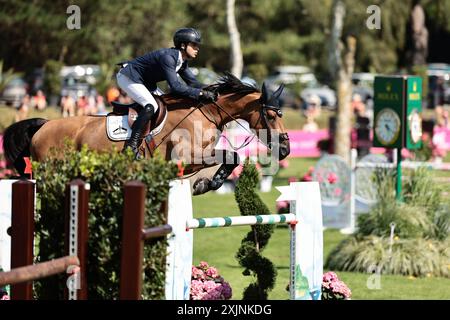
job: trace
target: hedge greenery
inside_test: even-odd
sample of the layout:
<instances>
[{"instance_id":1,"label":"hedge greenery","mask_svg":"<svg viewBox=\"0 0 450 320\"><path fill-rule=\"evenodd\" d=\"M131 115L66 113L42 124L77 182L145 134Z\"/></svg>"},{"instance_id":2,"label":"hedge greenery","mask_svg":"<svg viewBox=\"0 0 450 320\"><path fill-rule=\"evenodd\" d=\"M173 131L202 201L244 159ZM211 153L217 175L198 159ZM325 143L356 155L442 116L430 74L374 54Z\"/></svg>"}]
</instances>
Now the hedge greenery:
<instances>
[{"instance_id":1,"label":"hedge greenery","mask_svg":"<svg viewBox=\"0 0 450 320\"><path fill-rule=\"evenodd\" d=\"M261 252L266 246L274 230L275 225L253 225L250 232L243 239L236 255L240 265L245 268L242 275L249 276L253 276L257 280L244 289L243 300L267 300L269 291L274 287L277 272L273 263L267 258L262 256ZM255 191L259 182L259 174L254 164L250 164L248 158L243 166L243 170L236 185L235 192L235 196L241 215L265 215L270 214L270 211L260 198Z\"/></svg>"},{"instance_id":2,"label":"hedge greenery","mask_svg":"<svg viewBox=\"0 0 450 320\"><path fill-rule=\"evenodd\" d=\"M68 142L64 150L53 150L55 157L49 157L46 161L33 164L37 185L38 201L36 222L37 250L37 261L45 261L65 255L64 248L64 192L67 183L74 179L79 178L90 184L88 260L88 299L117 299L119 295L119 287L123 193L124 183L131 180L141 180L147 187L145 226L155 226L165 223L164 213L160 209L162 202L167 198L170 180L176 177L177 166L158 157L148 160L134 161L131 152L124 154L119 152L107 153L97 153L84 147L78 151ZM144 251L144 269L142 299L164 299L166 240L156 240L146 243ZM65 274L60 277L52 277L35 282L35 292L38 299L60 299L64 298Z\"/></svg>"}]
</instances>

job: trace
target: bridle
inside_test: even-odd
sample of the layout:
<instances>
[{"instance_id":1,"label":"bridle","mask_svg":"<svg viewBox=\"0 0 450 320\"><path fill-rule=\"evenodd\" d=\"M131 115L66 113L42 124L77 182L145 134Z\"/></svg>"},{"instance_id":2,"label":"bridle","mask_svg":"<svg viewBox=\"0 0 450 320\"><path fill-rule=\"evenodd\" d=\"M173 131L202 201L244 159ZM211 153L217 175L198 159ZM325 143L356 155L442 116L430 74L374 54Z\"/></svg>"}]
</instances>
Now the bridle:
<instances>
[{"instance_id":1,"label":"bridle","mask_svg":"<svg viewBox=\"0 0 450 320\"><path fill-rule=\"evenodd\" d=\"M234 121L246 131L250 134L245 140L241 146L237 148L233 147L231 143L227 138L227 140L230 144L234 150L238 150L246 146L256 137L258 141L267 147L271 150L272 148L271 134L269 134L269 140L267 143L263 141L255 134L242 125L238 120L215 101L212 103L219 109L230 117ZM265 125L265 129L271 132L271 127L270 129L267 113L268 109L269 110L275 111L278 117L282 117L283 113L280 107L276 106L269 105L265 103L261 103L261 107L259 111L259 117L257 123L259 123L263 118L263 124ZM280 140L283 141L289 140L289 137L287 133L280 133Z\"/></svg>"},{"instance_id":2,"label":"bridle","mask_svg":"<svg viewBox=\"0 0 450 320\"><path fill-rule=\"evenodd\" d=\"M268 121L267 111L270 110L274 111L276 113L278 117L282 118L283 114L281 108L278 106L273 106L262 103L261 106L260 113L260 117L258 121L262 118L266 127L266 129L270 131L269 120ZM280 133L280 140L283 141L289 140L289 137L287 132L283 133ZM270 142L268 142L267 147L269 147L269 149L272 149L271 135L269 135L270 139Z\"/></svg>"}]
</instances>

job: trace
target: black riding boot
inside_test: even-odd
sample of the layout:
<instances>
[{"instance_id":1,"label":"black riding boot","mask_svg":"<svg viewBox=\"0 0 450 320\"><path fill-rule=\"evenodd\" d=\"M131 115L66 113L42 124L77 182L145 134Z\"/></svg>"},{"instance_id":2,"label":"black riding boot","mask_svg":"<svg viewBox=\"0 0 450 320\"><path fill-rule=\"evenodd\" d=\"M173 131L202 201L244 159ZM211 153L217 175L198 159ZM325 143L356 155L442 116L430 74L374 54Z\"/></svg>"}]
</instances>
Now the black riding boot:
<instances>
[{"instance_id":1,"label":"black riding boot","mask_svg":"<svg viewBox=\"0 0 450 320\"><path fill-rule=\"evenodd\" d=\"M135 159L139 160L139 151L138 149L141 143L143 136L143 132L147 123L152 119L155 113L154 108L151 104L147 104L144 109L140 111L137 118L132 126L132 131L130 139L125 142L124 148L124 152L127 148L131 148L131 149L135 155Z\"/></svg>"}]
</instances>

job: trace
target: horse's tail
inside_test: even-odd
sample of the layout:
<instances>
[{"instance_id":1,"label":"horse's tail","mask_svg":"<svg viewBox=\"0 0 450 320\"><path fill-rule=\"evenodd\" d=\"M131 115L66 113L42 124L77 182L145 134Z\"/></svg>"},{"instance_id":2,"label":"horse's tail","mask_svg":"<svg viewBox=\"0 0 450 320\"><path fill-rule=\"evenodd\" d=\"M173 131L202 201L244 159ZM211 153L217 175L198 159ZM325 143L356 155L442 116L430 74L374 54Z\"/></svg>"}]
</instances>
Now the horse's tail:
<instances>
[{"instance_id":1,"label":"horse's tail","mask_svg":"<svg viewBox=\"0 0 450 320\"><path fill-rule=\"evenodd\" d=\"M13 165L21 176L24 176L25 164L23 157L30 157L30 146L32 137L48 120L40 118L33 118L14 123L5 130L3 137L3 143L4 155L8 165Z\"/></svg>"}]
</instances>

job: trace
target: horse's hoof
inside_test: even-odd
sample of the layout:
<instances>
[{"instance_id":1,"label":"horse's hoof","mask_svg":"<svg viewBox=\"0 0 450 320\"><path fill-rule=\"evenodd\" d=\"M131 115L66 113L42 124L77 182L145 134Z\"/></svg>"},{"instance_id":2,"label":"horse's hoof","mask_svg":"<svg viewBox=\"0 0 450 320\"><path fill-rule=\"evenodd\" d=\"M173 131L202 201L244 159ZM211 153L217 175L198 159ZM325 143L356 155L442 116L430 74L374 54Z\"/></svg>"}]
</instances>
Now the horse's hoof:
<instances>
[{"instance_id":1,"label":"horse's hoof","mask_svg":"<svg viewBox=\"0 0 450 320\"><path fill-rule=\"evenodd\" d=\"M209 192L209 186L210 180L207 178L201 178L197 180L196 181L193 186L193 195L199 195L207 192L208 190Z\"/></svg>"},{"instance_id":2,"label":"horse's hoof","mask_svg":"<svg viewBox=\"0 0 450 320\"><path fill-rule=\"evenodd\" d=\"M211 180L209 183L209 190L216 190L220 188L223 184L224 181L223 180L219 181L215 180Z\"/></svg>"}]
</instances>

